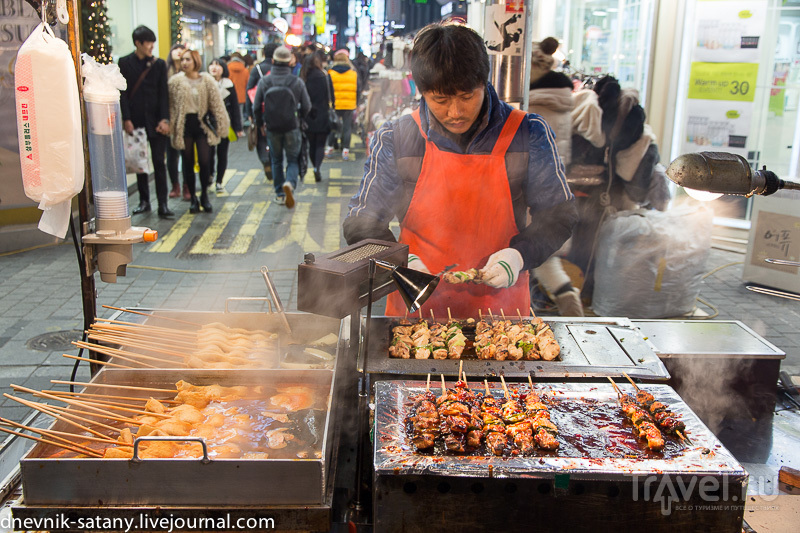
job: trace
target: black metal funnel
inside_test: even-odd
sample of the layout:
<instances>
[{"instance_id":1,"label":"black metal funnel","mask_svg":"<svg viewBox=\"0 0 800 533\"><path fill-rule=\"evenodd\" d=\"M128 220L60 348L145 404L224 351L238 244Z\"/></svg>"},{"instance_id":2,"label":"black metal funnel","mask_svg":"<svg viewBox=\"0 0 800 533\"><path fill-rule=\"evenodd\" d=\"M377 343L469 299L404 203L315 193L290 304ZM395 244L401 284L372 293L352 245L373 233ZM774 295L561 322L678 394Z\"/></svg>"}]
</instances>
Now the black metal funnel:
<instances>
[{"instance_id":1,"label":"black metal funnel","mask_svg":"<svg viewBox=\"0 0 800 533\"><path fill-rule=\"evenodd\" d=\"M427 273L400 266L396 266L386 262L380 261L375 262L383 268L391 270L391 276L398 288L400 294L407 306L409 313L413 313L418 310L434 291L440 280L440 277Z\"/></svg>"}]
</instances>

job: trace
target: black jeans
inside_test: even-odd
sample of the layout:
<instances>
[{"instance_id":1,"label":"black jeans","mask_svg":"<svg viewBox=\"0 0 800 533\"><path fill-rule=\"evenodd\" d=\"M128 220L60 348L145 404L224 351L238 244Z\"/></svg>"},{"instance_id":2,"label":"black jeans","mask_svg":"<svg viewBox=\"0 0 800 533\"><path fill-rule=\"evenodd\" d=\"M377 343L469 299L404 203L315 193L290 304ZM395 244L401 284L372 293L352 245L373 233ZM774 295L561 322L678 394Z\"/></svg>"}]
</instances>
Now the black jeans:
<instances>
[{"instance_id":1,"label":"black jeans","mask_svg":"<svg viewBox=\"0 0 800 533\"><path fill-rule=\"evenodd\" d=\"M196 186L194 168L194 163L195 159L194 152L196 146L198 163L200 168L200 173L201 195L205 195L207 187L210 183L210 147L208 143L206 135L201 129L199 119L197 114L186 114L184 133L184 148L182 154L182 162L184 181L188 188L191 195L194 196L196 191Z\"/></svg>"},{"instance_id":2,"label":"black jeans","mask_svg":"<svg viewBox=\"0 0 800 533\"><path fill-rule=\"evenodd\" d=\"M341 135L341 148L349 150L351 142L352 126L352 117L354 110L336 110L336 112L342 119L343 125ZM339 136L337 132L331 131L329 139L329 145L333 146L335 141Z\"/></svg>"},{"instance_id":3,"label":"black jeans","mask_svg":"<svg viewBox=\"0 0 800 533\"><path fill-rule=\"evenodd\" d=\"M257 135L256 151L262 166L266 166L270 164L270 157L268 149L268 145L266 136L261 132L261 128L258 128Z\"/></svg>"},{"instance_id":4,"label":"black jeans","mask_svg":"<svg viewBox=\"0 0 800 533\"><path fill-rule=\"evenodd\" d=\"M167 197L168 193L166 168L165 161L165 151L168 144L168 137L161 134L157 134L153 137L148 139L150 145L154 170L154 179L156 187L156 193L159 206L166 208L168 207L168 201ZM137 174L137 185L140 201L150 203L149 174Z\"/></svg>"},{"instance_id":5,"label":"black jeans","mask_svg":"<svg viewBox=\"0 0 800 533\"><path fill-rule=\"evenodd\" d=\"M319 171L324 158L324 152L326 139L329 134L322 132L308 132L306 133L309 144L309 158L314 169Z\"/></svg>"},{"instance_id":6,"label":"black jeans","mask_svg":"<svg viewBox=\"0 0 800 533\"><path fill-rule=\"evenodd\" d=\"M216 183L221 185L228 165L228 154L230 142L227 136L221 139L219 144L215 147L211 147L210 154L210 169L213 174L215 165L215 154L217 159L216 168Z\"/></svg>"},{"instance_id":7,"label":"black jeans","mask_svg":"<svg viewBox=\"0 0 800 533\"><path fill-rule=\"evenodd\" d=\"M166 149L167 167L170 183L174 186L179 184L179 167L180 151L172 147L169 143Z\"/></svg>"}]
</instances>

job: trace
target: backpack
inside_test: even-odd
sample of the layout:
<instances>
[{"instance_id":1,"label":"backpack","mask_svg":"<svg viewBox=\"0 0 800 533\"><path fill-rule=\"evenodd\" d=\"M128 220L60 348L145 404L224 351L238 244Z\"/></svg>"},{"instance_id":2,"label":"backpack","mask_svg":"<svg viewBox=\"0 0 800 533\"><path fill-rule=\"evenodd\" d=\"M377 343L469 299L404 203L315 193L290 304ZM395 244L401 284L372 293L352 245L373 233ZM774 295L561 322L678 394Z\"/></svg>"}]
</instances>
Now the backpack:
<instances>
[{"instance_id":1,"label":"backpack","mask_svg":"<svg viewBox=\"0 0 800 533\"><path fill-rule=\"evenodd\" d=\"M297 102L293 92L288 86L282 85L273 85L264 93L264 112L263 117L267 130L276 133L285 133L299 128L299 122L297 116Z\"/></svg>"}]
</instances>

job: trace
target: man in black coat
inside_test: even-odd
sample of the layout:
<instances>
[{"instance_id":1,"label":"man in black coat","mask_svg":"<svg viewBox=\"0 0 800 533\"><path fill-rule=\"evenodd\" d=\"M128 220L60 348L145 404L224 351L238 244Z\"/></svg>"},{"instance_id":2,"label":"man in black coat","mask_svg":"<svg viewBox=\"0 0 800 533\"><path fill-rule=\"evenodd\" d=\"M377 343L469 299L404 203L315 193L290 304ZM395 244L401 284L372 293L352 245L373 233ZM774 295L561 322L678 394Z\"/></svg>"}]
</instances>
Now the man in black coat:
<instances>
[{"instance_id":1,"label":"man in black coat","mask_svg":"<svg viewBox=\"0 0 800 533\"><path fill-rule=\"evenodd\" d=\"M165 157L169 131L169 112L167 78L167 65L163 60L152 56L156 36L153 31L145 26L139 26L132 33L135 51L119 60L120 71L127 81L127 89L121 93L120 103L124 130L130 135L135 128L145 128L151 149L158 204L158 214L160 218L172 218L175 214L168 208L168 190ZM148 173L137 174L137 185L140 197L140 204L132 211L134 215L151 211Z\"/></svg>"},{"instance_id":2,"label":"man in black coat","mask_svg":"<svg viewBox=\"0 0 800 533\"><path fill-rule=\"evenodd\" d=\"M267 43L263 49L264 59L262 62L252 66L250 71L250 75L246 88L247 93L245 105L245 113L250 122L255 125L252 101L250 97L251 89L256 88L261 78L267 75L270 71L272 67L272 60L274 52L279 46L279 44L273 43ZM270 156L266 137L259 128L257 131L257 141L256 148L257 154L264 169L267 181L272 181L272 174Z\"/></svg>"}]
</instances>

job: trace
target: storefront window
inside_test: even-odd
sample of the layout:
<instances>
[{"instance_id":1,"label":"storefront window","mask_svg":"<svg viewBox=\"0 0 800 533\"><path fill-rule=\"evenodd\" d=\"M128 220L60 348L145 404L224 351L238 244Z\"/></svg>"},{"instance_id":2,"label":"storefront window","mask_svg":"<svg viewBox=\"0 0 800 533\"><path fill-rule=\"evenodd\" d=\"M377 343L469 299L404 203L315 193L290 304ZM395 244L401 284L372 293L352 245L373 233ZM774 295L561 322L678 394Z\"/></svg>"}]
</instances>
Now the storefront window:
<instances>
[{"instance_id":1,"label":"storefront window","mask_svg":"<svg viewBox=\"0 0 800 533\"><path fill-rule=\"evenodd\" d=\"M635 88L639 91L643 106L648 82L654 9L654 0L572 0L559 3L555 13L554 28L561 28L561 35L554 31L554 36L559 38L572 68L578 75L591 76L612 75L617 78L623 88Z\"/></svg>"}]
</instances>

